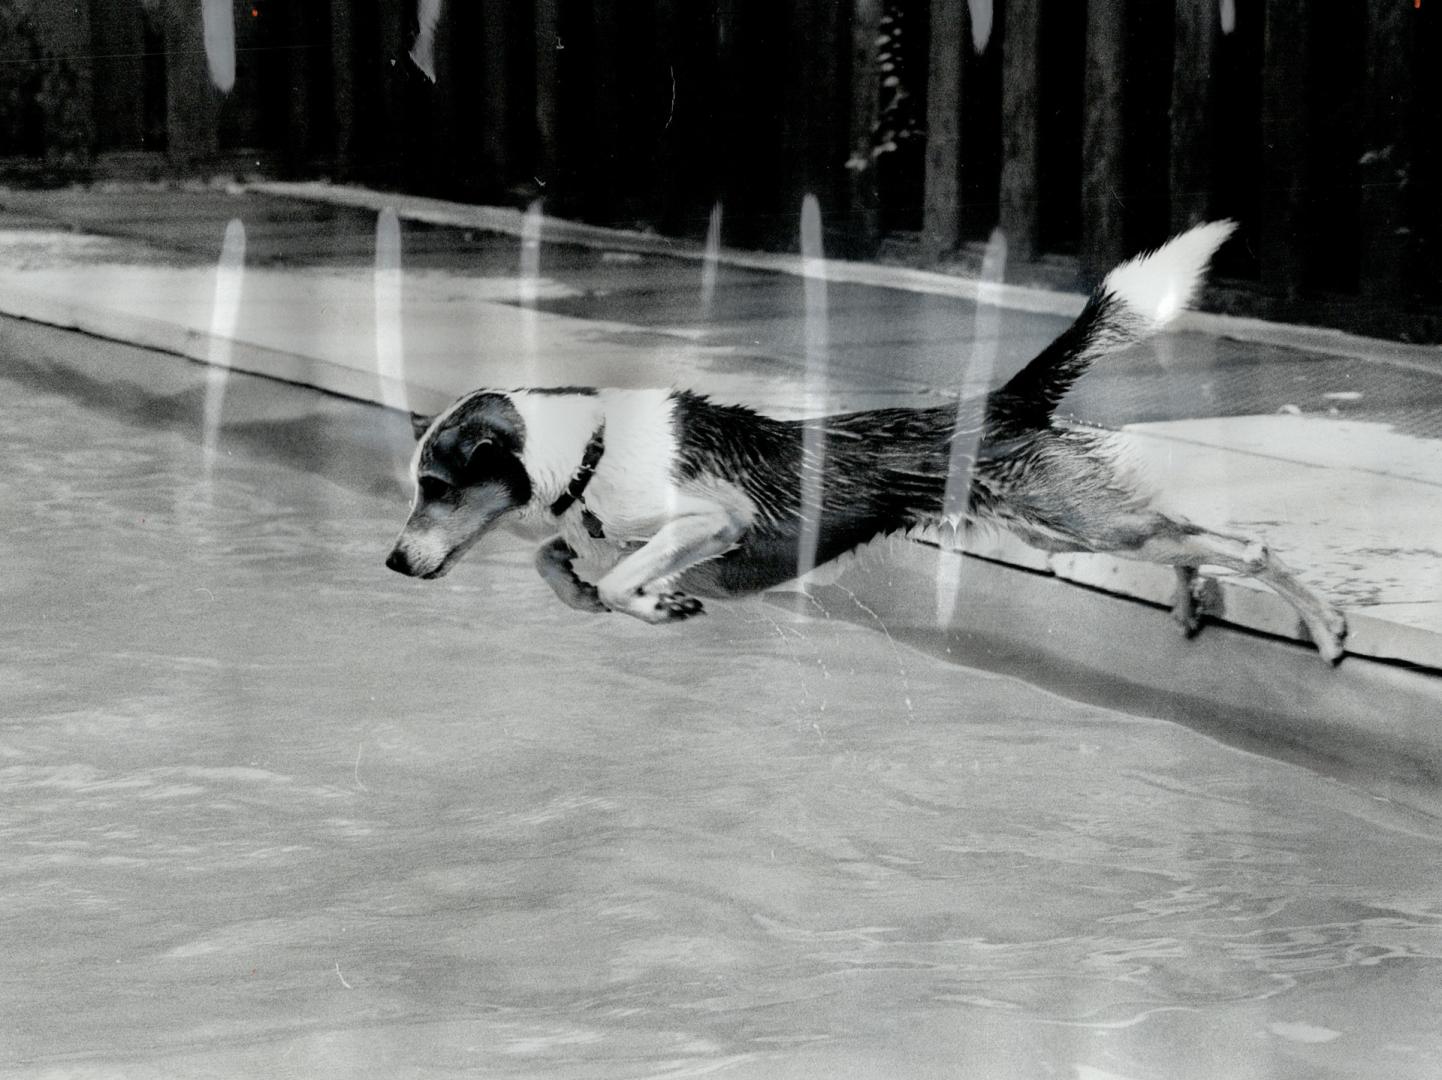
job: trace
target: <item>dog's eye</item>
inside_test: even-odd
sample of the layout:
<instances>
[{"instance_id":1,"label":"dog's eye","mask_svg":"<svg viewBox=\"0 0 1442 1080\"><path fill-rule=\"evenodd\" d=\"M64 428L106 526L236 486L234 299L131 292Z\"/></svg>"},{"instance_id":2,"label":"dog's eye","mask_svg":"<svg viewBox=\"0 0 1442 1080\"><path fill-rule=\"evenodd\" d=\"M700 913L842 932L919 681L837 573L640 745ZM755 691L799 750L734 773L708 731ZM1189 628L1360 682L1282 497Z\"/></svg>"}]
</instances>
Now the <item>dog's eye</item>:
<instances>
[{"instance_id":1,"label":"dog's eye","mask_svg":"<svg viewBox=\"0 0 1442 1080\"><path fill-rule=\"evenodd\" d=\"M423 496L431 501L443 498L452 491L451 485L433 476L424 476L419 479L419 487Z\"/></svg>"}]
</instances>

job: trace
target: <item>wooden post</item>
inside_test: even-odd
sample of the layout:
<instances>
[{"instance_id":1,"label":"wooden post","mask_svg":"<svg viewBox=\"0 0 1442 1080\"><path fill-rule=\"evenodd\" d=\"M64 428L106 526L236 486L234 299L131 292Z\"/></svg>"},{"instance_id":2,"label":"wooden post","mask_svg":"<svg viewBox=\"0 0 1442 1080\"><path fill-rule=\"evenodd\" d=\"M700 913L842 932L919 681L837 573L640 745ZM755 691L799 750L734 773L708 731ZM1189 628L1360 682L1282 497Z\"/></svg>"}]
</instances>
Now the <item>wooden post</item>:
<instances>
[{"instance_id":1,"label":"wooden post","mask_svg":"<svg viewBox=\"0 0 1442 1080\"><path fill-rule=\"evenodd\" d=\"M560 161L559 139L560 133L560 96L558 50L564 46L560 36L560 0L534 0L534 34L535 122L536 140L534 170L536 178L544 185L552 183L557 177Z\"/></svg>"},{"instance_id":2,"label":"wooden post","mask_svg":"<svg viewBox=\"0 0 1442 1080\"><path fill-rule=\"evenodd\" d=\"M876 178L876 162L872 155L875 129L879 117L878 54L878 37L882 7L882 0L854 0L851 30L851 88L849 156L846 165L848 176L848 212L852 223L851 234L856 256L865 257L874 253L880 241L879 199Z\"/></svg>"},{"instance_id":3,"label":"wooden post","mask_svg":"<svg viewBox=\"0 0 1442 1080\"><path fill-rule=\"evenodd\" d=\"M355 126L355 76L354 25L351 0L330 0L331 59L335 168L338 175L343 177L348 174L353 163L353 145Z\"/></svg>"},{"instance_id":4,"label":"wooden post","mask_svg":"<svg viewBox=\"0 0 1442 1080\"><path fill-rule=\"evenodd\" d=\"M143 142L144 79L143 70L144 35L141 10L138 5L119 5L110 0L91 0L91 49L94 55L95 116L99 148L103 150L124 150L139 149Z\"/></svg>"},{"instance_id":5,"label":"wooden post","mask_svg":"<svg viewBox=\"0 0 1442 1080\"><path fill-rule=\"evenodd\" d=\"M612 220L618 212L621 187L621 59L617 52L622 46L619 34L620 0L592 0L588 5L591 15L590 68L592 79L589 95L589 128L586 143L589 159L594 164L586 179L586 201L603 220Z\"/></svg>"},{"instance_id":6,"label":"wooden post","mask_svg":"<svg viewBox=\"0 0 1442 1080\"><path fill-rule=\"evenodd\" d=\"M284 42L283 65L288 89L286 109L286 128L283 145L283 159L286 172L293 175L303 171L310 157L311 145L312 72L314 63L311 47L316 44L311 35L312 20L310 7L293 3L286 5L284 12Z\"/></svg>"},{"instance_id":7,"label":"wooden post","mask_svg":"<svg viewBox=\"0 0 1442 1080\"><path fill-rule=\"evenodd\" d=\"M1308 134L1307 81L1311 0L1266 0L1263 50L1261 219L1259 225L1259 259L1262 284L1292 299L1301 293L1304 281L1305 256L1306 142Z\"/></svg>"},{"instance_id":8,"label":"wooden post","mask_svg":"<svg viewBox=\"0 0 1442 1080\"><path fill-rule=\"evenodd\" d=\"M924 255L930 262L957 248L961 240L962 140L961 127L964 55L969 45L965 16L966 0L931 0L929 68L927 91L927 136L925 161L922 241Z\"/></svg>"},{"instance_id":9,"label":"wooden post","mask_svg":"<svg viewBox=\"0 0 1442 1080\"><path fill-rule=\"evenodd\" d=\"M1095 282L1126 255L1125 171L1126 123L1124 100L1127 22L1125 0L1088 0L1086 24L1081 197L1081 270L1084 281Z\"/></svg>"},{"instance_id":10,"label":"wooden post","mask_svg":"<svg viewBox=\"0 0 1442 1080\"><path fill-rule=\"evenodd\" d=\"M836 170L845 160L835 160L845 151L841 141L849 132L837 128L832 117L842 97L838 52L842 48L836 5L830 0L796 0L788 32L792 60L788 73L787 144L795 153L785 169L783 206L799 209L805 194L815 194L827 215L835 207ZM834 223L824 215L823 228L830 233Z\"/></svg>"},{"instance_id":11,"label":"wooden post","mask_svg":"<svg viewBox=\"0 0 1442 1080\"><path fill-rule=\"evenodd\" d=\"M747 101L742 48L742 0L716 0L714 35L711 40L714 51L717 90L715 124L717 132L707 162L713 169L713 197L722 202L726 243L733 246L754 241L755 232L750 219L756 200L756 186L747 182L752 167L740 150L745 144Z\"/></svg>"},{"instance_id":12,"label":"wooden post","mask_svg":"<svg viewBox=\"0 0 1442 1080\"><path fill-rule=\"evenodd\" d=\"M213 165L218 152L219 93L211 81L203 35L200 0L171 0L163 6L166 54L167 151L172 166L181 171L204 169Z\"/></svg>"},{"instance_id":13,"label":"wooden post","mask_svg":"<svg viewBox=\"0 0 1442 1080\"><path fill-rule=\"evenodd\" d=\"M377 0L375 13L377 33L374 45L379 63L373 143L377 166L384 177L393 181L405 171L405 81L408 75L408 53L411 43L403 32L411 4L403 4L401 0Z\"/></svg>"},{"instance_id":14,"label":"wooden post","mask_svg":"<svg viewBox=\"0 0 1442 1080\"><path fill-rule=\"evenodd\" d=\"M34 21L45 55L60 59L74 81L61 90L67 110L73 110L73 115L63 123L59 131L46 130L43 134L43 152L47 160L65 170L82 167L96 148L86 129L92 127L96 113L91 19L88 3L31 4L29 14Z\"/></svg>"},{"instance_id":15,"label":"wooden post","mask_svg":"<svg viewBox=\"0 0 1442 1080\"><path fill-rule=\"evenodd\" d=\"M1179 232L1211 218L1214 183L1215 123L1211 89L1217 38L1220 31L1218 0L1176 0L1170 129L1169 188L1172 232Z\"/></svg>"},{"instance_id":16,"label":"wooden post","mask_svg":"<svg viewBox=\"0 0 1442 1080\"><path fill-rule=\"evenodd\" d=\"M458 44L458 33L475 9L448 2L442 4L434 32L432 59L435 81L426 80L417 66L408 73L414 100L422 102L430 125L423 148L425 180L447 198L458 197L468 171L467 164L474 161L476 142L469 129L462 137L459 124L463 108L460 99L470 74L465 62L471 43Z\"/></svg>"},{"instance_id":17,"label":"wooden post","mask_svg":"<svg viewBox=\"0 0 1442 1080\"><path fill-rule=\"evenodd\" d=\"M1415 79L1413 71L1415 8L1401 0L1369 0L1363 99L1363 152L1360 158L1360 289L1363 295L1373 299L1400 298L1418 291L1410 277L1408 227L1412 224L1404 201L1403 180L1414 167L1409 116Z\"/></svg>"},{"instance_id":18,"label":"wooden post","mask_svg":"<svg viewBox=\"0 0 1442 1080\"><path fill-rule=\"evenodd\" d=\"M512 169L511 152L514 135L512 120L512 82L510 70L513 36L509 14L514 8L513 0L483 0L479 3L480 33L480 70L475 89L479 89L480 137L481 149L480 160L481 180L486 188L494 192L502 191L510 184Z\"/></svg>"},{"instance_id":19,"label":"wooden post","mask_svg":"<svg viewBox=\"0 0 1442 1080\"><path fill-rule=\"evenodd\" d=\"M1002 155L999 222L1014 261L1029 261L1038 254L1039 230L1038 168L1039 136L1038 112L1040 48L1040 0L1011 0L1005 7L1005 32L1002 45Z\"/></svg>"},{"instance_id":20,"label":"wooden post","mask_svg":"<svg viewBox=\"0 0 1442 1080\"><path fill-rule=\"evenodd\" d=\"M656 55L666 65L671 83L671 108L658 139L654 181L649 194L656 208L660 231L671 234L694 232L695 214L698 209L694 175L701 165L702 144L696 137L700 128L705 130L708 141L718 138L713 113L709 103L713 83L707 76L696 50L695 15L685 0L657 0L654 4Z\"/></svg>"}]
</instances>

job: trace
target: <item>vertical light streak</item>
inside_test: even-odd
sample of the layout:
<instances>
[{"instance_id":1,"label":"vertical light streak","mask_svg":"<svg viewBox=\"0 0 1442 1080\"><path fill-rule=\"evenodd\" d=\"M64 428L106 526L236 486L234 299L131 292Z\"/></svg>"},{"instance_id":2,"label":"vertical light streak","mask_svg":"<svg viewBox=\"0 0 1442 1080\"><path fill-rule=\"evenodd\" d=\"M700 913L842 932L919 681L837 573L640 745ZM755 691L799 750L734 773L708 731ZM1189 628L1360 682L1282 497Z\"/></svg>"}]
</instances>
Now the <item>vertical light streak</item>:
<instances>
[{"instance_id":1,"label":"vertical light streak","mask_svg":"<svg viewBox=\"0 0 1442 1080\"><path fill-rule=\"evenodd\" d=\"M239 218L228 221L217 267L207 355L207 373L202 423L203 469L207 492L211 481L222 417L225 392L232 361L232 349L238 325L243 283L246 236L243 224Z\"/></svg>"},{"instance_id":2,"label":"vertical light streak","mask_svg":"<svg viewBox=\"0 0 1442 1080\"><path fill-rule=\"evenodd\" d=\"M1001 316L1000 289L1004 280L1008 249L1006 237L999 228L990 235L984 255L977 296L972 360L963 383L985 388L990 386L999 349ZM958 407L943 502L943 537L950 526L954 541L958 541L968 503L975 457L982 433L980 425L971 419L980 412L964 387ZM960 559L942 559L939 564L936 599L938 625L946 626L955 615L960 592L962 563Z\"/></svg>"},{"instance_id":3,"label":"vertical light streak","mask_svg":"<svg viewBox=\"0 0 1442 1080\"><path fill-rule=\"evenodd\" d=\"M828 308L820 207L815 195L807 194L803 200L801 222L805 316L805 347L806 371L804 389L804 408L808 417L819 418L826 410L829 345L827 320ZM803 428L800 504L801 519L798 546L798 577L803 577L815 567L824 495L825 446L823 423L818 419Z\"/></svg>"},{"instance_id":4,"label":"vertical light streak","mask_svg":"<svg viewBox=\"0 0 1442 1080\"><path fill-rule=\"evenodd\" d=\"M373 281L377 375L382 405L408 414L409 405L405 374L405 362L402 314L402 277L400 224L394 208L386 207L378 214L376 226L374 276ZM404 479L407 475L409 454L405 444L395 446L394 460L397 476Z\"/></svg>"},{"instance_id":5,"label":"vertical light streak","mask_svg":"<svg viewBox=\"0 0 1442 1080\"><path fill-rule=\"evenodd\" d=\"M1227 36L1234 32L1236 21L1236 13L1235 0L1220 0L1220 21L1222 33Z\"/></svg>"},{"instance_id":6,"label":"vertical light streak","mask_svg":"<svg viewBox=\"0 0 1442 1080\"><path fill-rule=\"evenodd\" d=\"M542 221L541 200L535 200L528 207L522 218L518 298L521 315L521 336L526 385L535 385L539 357L537 304L540 288L540 260Z\"/></svg>"},{"instance_id":7,"label":"vertical light streak","mask_svg":"<svg viewBox=\"0 0 1442 1080\"><path fill-rule=\"evenodd\" d=\"M434 84L436 80L434 65L434 54L435 36L441 14L442 0L417 0L417 10L418 32L409 56L418 69Z\"/></svg>"},{"instance_id":8,"label":"vertical light streak","mask_svg":"<svg viewBox=\"0 0 1442 1080\"><path fill-rule=\"evenodd\" d=\"M979 55L985 52L993 29L993 0L968 0L974 52Z\"/></svg>"},{"instance_id":9,"label":"vertical light streak","mask_svg":"<svg viewBox=\"0 0 1442 1080\"><path fill-rule=\"evenodd\" d=\"M708 319L713 309L718 267L722 221L722 204L718 201L711 210L703 255L701 297L701 313L703 320Z\"/></svg>"},{"instance_id":10,"label":"vertical light streak","mask_svg":"<svg viewBox=\"0 0 1442 1080\"><path fill-rule=\"evenodd\" d=\"M234 15L231 0L202 0L202 32L208 67L213 85L222 93L227 94L233 89L236 72L236 61Z\"/></svg>"}]
</instances>

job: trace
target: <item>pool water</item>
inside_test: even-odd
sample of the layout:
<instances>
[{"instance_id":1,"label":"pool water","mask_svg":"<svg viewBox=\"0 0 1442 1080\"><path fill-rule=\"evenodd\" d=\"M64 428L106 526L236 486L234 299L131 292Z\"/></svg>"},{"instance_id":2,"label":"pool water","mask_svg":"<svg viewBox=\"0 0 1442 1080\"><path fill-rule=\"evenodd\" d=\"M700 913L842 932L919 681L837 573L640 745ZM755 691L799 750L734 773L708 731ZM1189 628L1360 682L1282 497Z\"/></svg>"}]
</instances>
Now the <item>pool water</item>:
<instances>
[{"instance_id":1,"label":"pool water","mask_svg":"<svg viewBox=\"0 0 1442 1080\"><path fill-rule=\"evenodd\" d=\"M202 369L103 343L7 322L0 329L4 638L0 650L0 1076L1051 1077L1104 1080L1324 1077L1432 1078L1442 1075L1442 831L1436 822L1294 765L1239 751L1178 726L1081 704L916 653L865 627L761 600L710 604L708 617L667 629L569 611L550 597L520 542L497 536L439 583L403 579L381 566L406 508L391 467L405 420L302 390L234 376L212 478L203 477Z\"/></svg>"}]
</instances>

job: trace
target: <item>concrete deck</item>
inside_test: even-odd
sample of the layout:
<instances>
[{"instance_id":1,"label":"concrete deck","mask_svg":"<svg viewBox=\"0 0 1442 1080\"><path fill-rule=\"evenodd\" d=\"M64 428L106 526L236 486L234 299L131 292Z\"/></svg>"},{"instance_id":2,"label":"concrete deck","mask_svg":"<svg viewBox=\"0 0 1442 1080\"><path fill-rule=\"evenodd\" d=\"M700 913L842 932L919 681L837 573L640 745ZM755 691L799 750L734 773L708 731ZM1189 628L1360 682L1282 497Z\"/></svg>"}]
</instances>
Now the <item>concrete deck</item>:
<instances>
[{"instance_id":1,"label":"concrete deck","mask_svg":"<svg viewBox=\"0 0 1442 1080\"><path fill-rule=\"evenodd\" d=\"M242 273L217 271L225 216L255 217L256 195L207 189L191 199L78 193L3 193L0 204L0 311L402 408L433 409L464 390L483 384L683 385L782 414L916 401L975 386L1029 355L1068 320L1081 298L1022 289L986 289L936 275L827 262L831 306L825 395L810 395L798 332L802 309L685 314L699 271L672 256L700 257L692 247L590 227L543 226L542 274L522 284L517 245L441 232L406 235L404 270L378 274L367 247L374 217L279 213L251 230ZM1305 579L1342 604L1350 621L1349 653L1442 671L1442 352L1316 333L1191 315L1186 332L1163 342L1147 361L1126 361L1083 379L1075 412L1119 426L1135 461L1176 509L1213 528L1264 537ZM1048 557L1006 537L980 539L977 554L1152 604L1165 603L1173 587L1170 570L1103 556ZM508 234L521 228L516 214L312 186L271 190L367 207L390 202L422 221ZM1305 640L1290 607L1252 582L1226 578L1210 611L1214 619L1277 637ZM761 279L818 268L793 258L722 253L717 295L773 287ZM988 361L943 381L939 371L967 349ZM1137 387L1161 373L1163 406L1136 402ZM906 313L918 293L929 298L913 320ZM638 280L648 284L642 298L625 294ZM987 348L988 318L1001 326ZM589 251L549 246L553 237Z\"/></svg>"}]
</instances>

